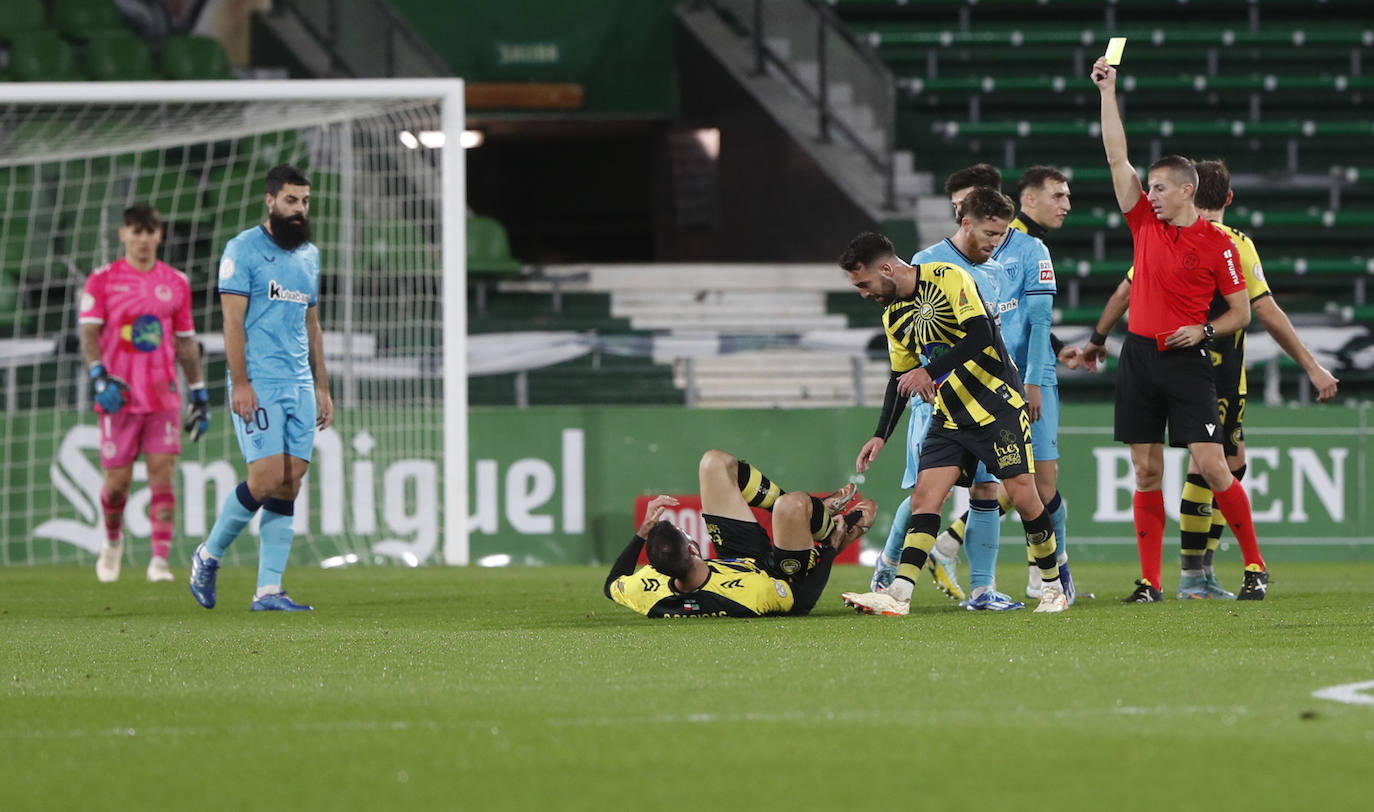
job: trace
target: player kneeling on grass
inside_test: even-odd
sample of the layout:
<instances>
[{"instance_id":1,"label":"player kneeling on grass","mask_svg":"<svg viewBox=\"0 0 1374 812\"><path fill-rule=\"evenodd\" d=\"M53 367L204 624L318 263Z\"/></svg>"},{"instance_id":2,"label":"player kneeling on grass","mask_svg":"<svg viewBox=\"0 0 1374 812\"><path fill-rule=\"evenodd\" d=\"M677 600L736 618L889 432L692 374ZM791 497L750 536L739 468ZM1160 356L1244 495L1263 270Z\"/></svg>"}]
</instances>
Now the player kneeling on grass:
<instances>
[{"instance_id":1,"label":"player kneeling on grass","mask_svg":"<svg viewBox=\"0 0 1374 812\"><path fill-rule=\"evenodd\" d=\"M703 515L719 558L703 560L692 540L671 523L660 519L665 509L678 503L672 496L659 496L650 502L645 519L613 565L603 588L608 598L648 617L756 617L772 615L806 615L814 606L827 583L835 557L873 525L876 503L857 494L852 483L821 499L802 492L786 492L751 465L723 451L710 450L699 461L699 481ZM770 538L756 520L750 506L772 511L774 539ZM640 551L645 551L650 564L635 571Z\"/></svg>"},{"instance_id":2,"label":"player kneeling on grass","mask_svg":"<svg viewBox=\"0 0 1374 812\"><path fill-rule=\"evenodd\" d=\"M144 454L151 497L148 509L152 532L152 555L147 570L148 581L173 581L167 560L172 540L175 497L172 483L175 458L180 452L180 401L173 360L179 361L190 384L185 428L196 441L209 429L209 400L202 378L198 346L190 312L190 287L186 275L156 258L165 232L158 211L142 202L126 209L118 235L125 248L125 257L94 271L85 283L79 316L81 350L88 365L101 439L101 463L106 473L100 498L107 537L95 565L99 582L114 582L119 576L123 554L123 519L135 458Z\"/></svg>"}]
</instances>

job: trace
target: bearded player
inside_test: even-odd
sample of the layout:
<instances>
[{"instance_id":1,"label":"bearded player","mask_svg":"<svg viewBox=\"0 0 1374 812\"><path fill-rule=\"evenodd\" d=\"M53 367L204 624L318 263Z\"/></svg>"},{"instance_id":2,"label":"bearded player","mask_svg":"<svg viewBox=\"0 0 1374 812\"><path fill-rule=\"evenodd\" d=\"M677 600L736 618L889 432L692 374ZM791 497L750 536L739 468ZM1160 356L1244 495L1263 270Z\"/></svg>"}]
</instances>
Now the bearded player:
<instances>
[{"instance_id":1,"label":"bearded player","mask_svg":"<svg viewBox=\"0 0 1374 812\"><path fill-rule=\"evenodd\" d=\"M334 415L322 348L322 333L318 313L319 251L309 240L310 180L297 168L282 164L267 172L264 197L269 219L242 232L227 243L220 264L219 279L230 390L231 417L249 475L226 500L207 539L193 554L190 591L203 608L214 608L217 598L216 581L220 558L261 508L258 584L251 605L253 611L311 611L313 607L293 602L281 584L294 536L294 503L312 456L315 429L329 427Z\"/></svg>"}]
</instances>

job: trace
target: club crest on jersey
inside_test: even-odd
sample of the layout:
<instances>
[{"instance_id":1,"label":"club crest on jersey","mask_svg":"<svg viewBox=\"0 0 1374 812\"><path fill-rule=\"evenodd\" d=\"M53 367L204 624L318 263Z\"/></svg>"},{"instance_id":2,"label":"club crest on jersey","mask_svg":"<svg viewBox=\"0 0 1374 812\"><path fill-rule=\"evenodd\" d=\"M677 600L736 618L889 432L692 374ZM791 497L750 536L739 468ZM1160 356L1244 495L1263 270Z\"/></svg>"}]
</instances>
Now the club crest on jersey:
<instances>
[{"instance_id":1,"label":"club crest on jersey","mask_svg":"<svg viewBox=\"0 0 1374 812\"><path fill-rule=\"evenodd\" d=\"M163 337L161 321L157 316L146 314L140 316L131 323L124 326L121 330L121 338L129 343L136 349L145 353L154 351L161 346Z\"/></svg>"},{"instance_id":2,"label":"club crest on jersey","mask_svg":"<svg viewBox=\"0 0 1374 812\"><path fill-rule=\"evenodd\" d=\"M173 291L168 285L160 284L155 287L154 292L156 298L163 302L171 302L173 295Z\"/></svg>"},{"instance_id":3,"label":"club crest on jersey","mask_svg":"<svg viewBox=\"0 0 1374 812\"><path fill-rule=\"evenodd\" d=\"M1194 251L1189 251L1182 257L1182 267L1186 270L1194 270L1200 265L1200 256Z\"/></svg>"},{"instance_id":4,"label":"club crest on jersey","mask_svg":"<svg viewBox=\"0 0 1374 812\"><path fill-rule=\"evenodd\" d=\"M310 305L310 295L304 292L288 289L284 287L275 280L269 280L268 298L275 301L285 301L300 304Z\"/></svg>"},{"instance_id":5,"label":"club crest on jersey","mask_svg":"<svg viewBox=\"0 0 1374 812\"><path fill-rule=\"evenodd\" d=\"M1055 276L1052 261L1048 259L1043 259L1038 261L1039 275L1039 281L1044 282L1055 282Z\"/></svg>"}]
</instances>

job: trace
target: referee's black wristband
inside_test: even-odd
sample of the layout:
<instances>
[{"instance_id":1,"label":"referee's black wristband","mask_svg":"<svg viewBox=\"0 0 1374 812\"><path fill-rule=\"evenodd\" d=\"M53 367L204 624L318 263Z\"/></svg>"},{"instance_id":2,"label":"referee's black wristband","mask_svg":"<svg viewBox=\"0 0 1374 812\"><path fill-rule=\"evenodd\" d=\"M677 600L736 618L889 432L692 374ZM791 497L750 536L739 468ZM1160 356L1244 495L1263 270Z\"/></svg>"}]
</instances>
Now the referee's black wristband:
<instances>
[{"instance_id":1,"label":"referee's black wristband","mask_svg":"<svg viewBox=\"0 0 1374 812\"><path fill-rule=\"evenodd\" d=\"M1106 335L1094 329L1090 338L1089 343L1101 346L1105 344L1107 337Z\"/></svg>"}]
</instances>

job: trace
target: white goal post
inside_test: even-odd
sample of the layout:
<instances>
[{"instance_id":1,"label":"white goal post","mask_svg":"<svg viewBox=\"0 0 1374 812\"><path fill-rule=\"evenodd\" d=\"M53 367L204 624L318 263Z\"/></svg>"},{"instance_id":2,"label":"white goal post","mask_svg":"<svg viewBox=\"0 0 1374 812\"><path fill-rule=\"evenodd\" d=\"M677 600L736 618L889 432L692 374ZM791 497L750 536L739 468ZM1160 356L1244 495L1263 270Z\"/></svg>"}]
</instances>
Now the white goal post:
<instances>
[{"instance_id":1,"label":"white goal post","mask_svg":"<svg viewBox=\"0 0 1374 812\"><path fill-rule=\"evenodd\" d=\"M320 434L311 471L316 501L296 521L298 534L332 539L317 549L320 561L469 564L465 162L459 136L465 129L464 84L460 79L82 82L78 83L0 83L0 425L0 564L80 562L99 544L98 488L90 438L94 420L71 344L81 279L95 267L123 256L116 235L120 208L136 201L155 202L169 227L162 258L192 275L196 329L211 358L220 347L213 268L226 238L263 220L262 174L276 162L301 163L312 180L312 226L322 254L321 312L340 431ZM194 544L226 496L224 459L243 470L222 397L212 399L213 435L197 446L183 440L182 473L200 489L178 501L177 538ZM138 496L131 493L125 533L139 536ZM405 458L387 444L404 430ZM253 544L231 547L251 556Z\"/></svg>"}]
</instances>

